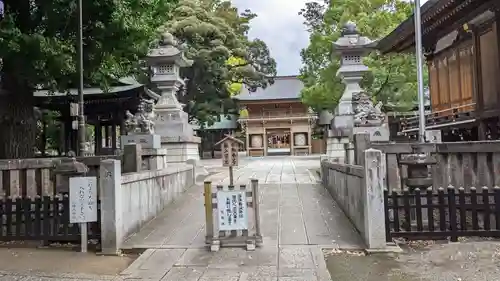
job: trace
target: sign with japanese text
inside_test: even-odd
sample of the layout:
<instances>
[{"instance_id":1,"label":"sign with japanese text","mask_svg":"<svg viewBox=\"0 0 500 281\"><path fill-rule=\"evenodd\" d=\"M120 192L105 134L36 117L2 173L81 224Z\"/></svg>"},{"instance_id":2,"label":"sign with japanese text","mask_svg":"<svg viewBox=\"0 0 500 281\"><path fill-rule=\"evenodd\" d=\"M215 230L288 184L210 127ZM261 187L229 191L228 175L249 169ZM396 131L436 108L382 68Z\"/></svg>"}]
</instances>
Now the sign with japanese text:
<instances>
[{"instance_id":1,"label":"sign with japanese text","mask_svg":"<svg viewBox=\"0 0 500 281\"><path fill-rule=\"evenodd\" d=\"M97 222L97 177L73 177L69 179L69 194L70 216L70 223L76 223Z\"/></svg>"},{"instance_id":2,"label":"sign with japanese text","mask_svg":"<svg viewBox=\"0 0 500 281\"><path fill-rule=\"evenodd\" d=\"M228 140L222 143L222 154L223 166L226 167L234 166L238 166L238 148L239 148L237 143L232 143L232 141Z\"/></svg>"},{"instance_id":3,"label":"sign with japanese text","mask_svg":"<svg viewBox=\"0 0 500 281\"><path fill-rule=\"evenodd\" d=\"M240 230L248 229L248 216L246 198L246 191L242 190L242 191L217 191L218 215L218 225L220 231Z\"/></svg>"}]
</instances>

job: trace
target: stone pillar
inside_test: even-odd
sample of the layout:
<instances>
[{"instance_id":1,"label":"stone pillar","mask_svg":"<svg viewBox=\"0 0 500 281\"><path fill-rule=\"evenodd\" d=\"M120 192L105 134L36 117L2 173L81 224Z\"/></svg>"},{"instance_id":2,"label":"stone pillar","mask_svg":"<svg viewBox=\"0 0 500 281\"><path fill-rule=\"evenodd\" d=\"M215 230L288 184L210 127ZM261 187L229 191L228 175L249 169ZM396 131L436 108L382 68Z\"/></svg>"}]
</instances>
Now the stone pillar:
<instances>
[{"instance_id":1,"label":"stone pillar","mask_svg":"<svg viewBox=\"0 0 500 281\"><path fill-rule=\"evenodd\" d=\"M364 152L365 164L365 187L363 200L365 204L364 213L364 224L365 228L364 235L365 242L369 249L382 249L387 247L385 227L384 194L384 189L386 186L386 163L385 154L378 150L372 149L368 149Z\"/></svg>"},{"instance_id":2,"label":"stone pillar","mask_svg":"<svg viewBox=\"0 0 500 281\"><path fill-rule=\"evenodd\" d=\"M185 162L190 159L199 160L199 144L202 140L195 135L192 125L188 122L188 114L182 110L184 105L177 100L177 94L185 85L185 81L180 76L180 70L184 67L190 67L194 61L187 59L184 55L184 46L178 43L176 39L169 33L165 33L158 47L151 50L146 59L148 65L152 71L151 81L160 91L160 97L156 105L155 112L156 116L155 125L155 132L161 136L161 147L166 150L167 156L167 162L171 163L176 162Z\"/></svg>"},{"instance_id":3,"label":"stone pillar","mask_svg":"<svg viewBox=\"0 0 500 281\"><path fill-rule=\"evenodd\" d=\"M121 166L120 161L112 159L100 161L99 193L101 204L101 248L102 254L109 255L116 255L120 254L120 249L125 238L122 230L123 228L123 213L121 187Z\"/></svg>"},{"instance_id":4,"label":"stone pillar","mask_svg":"<svg viewBox=\"0 0 500 281\"><path fill-rule=\"evenodd\" d=\"M123 153L123 173L131 173L140 172L142 168L142 149L140 144L129 144L124 146Z\"/></svg>"}]
</instances>

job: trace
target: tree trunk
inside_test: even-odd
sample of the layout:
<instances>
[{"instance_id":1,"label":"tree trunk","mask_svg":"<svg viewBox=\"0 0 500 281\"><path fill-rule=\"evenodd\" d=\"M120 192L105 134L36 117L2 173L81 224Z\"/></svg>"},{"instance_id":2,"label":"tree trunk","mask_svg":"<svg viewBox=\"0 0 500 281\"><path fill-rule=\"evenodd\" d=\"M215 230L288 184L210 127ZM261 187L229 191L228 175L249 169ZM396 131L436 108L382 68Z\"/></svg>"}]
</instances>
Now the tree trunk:
<instances>
[{"instance_id":1,"label":"tree trunk","mask_svg":"<svg viewBox=\"0 0 500 281\"><path fill-rule=\"evenodd\" d=\"M35 156L36 136L37 129L34 108L34 100L32 92L19 92L3 90L0 89L0 150L0 159L9 159L30 158Z\"/></svg>"}]
</instances>

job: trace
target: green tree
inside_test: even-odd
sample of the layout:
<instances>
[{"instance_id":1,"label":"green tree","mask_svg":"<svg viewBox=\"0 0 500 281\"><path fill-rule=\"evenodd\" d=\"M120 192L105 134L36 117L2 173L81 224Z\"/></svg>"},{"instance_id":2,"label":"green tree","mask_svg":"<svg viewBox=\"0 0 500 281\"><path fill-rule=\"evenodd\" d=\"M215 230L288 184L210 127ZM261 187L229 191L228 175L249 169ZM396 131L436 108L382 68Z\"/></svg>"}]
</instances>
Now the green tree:
<instances>
[{"instance_id":1,"label":"green tree","mask_svg":"<svg viewBox=\"0 0 500 281\"><path fill-rule=\"evenodd\" d=\"M77 13L76 1L68 0L40 1L27 1L5 0L5 16L0 22L0 50L2 83L0 93L2 100L0 107L0 158L21 158L33 156L35 150L37 126L34 109L33 91L37 88L65 91L77 85L76 56ZM170 12L177 1L172 0L94 0L83 2L84 70L85 85L107 87L113 77L122 77L136 73L140 70L139 60L147 53L150 44L157 35L157 29L172 17Z\"/></svg>"},{"instance_id":2,"label":"green tree","mask_svg":"<svg viewBox=\"0 0 500 281\"><path fill-rule=\"evenodd\" d=\"M348 21L356 22L359 33L372 39L377 39L381 38L390 32L401 22L412 14L412 4L402 0L332 0L321 3L315 2L307 3L300 13L305 19L304 23L310 32L310 45L301 51L303 66L300 77L305 85L302 95L302 100L316 111L327 110L333 110L344 90L344 86L336 74L340 64L340 58L336 55L332 55L332 43L338 39L343 25ZM396 104L399 110L407 110L412 108L417 96L416 85L416 67L414 55L410 54L382 55L377 52L374 52L364 60L373 72L366 76L363 82L364 88L377 100L381 101L385 104Z\"/></svg>"},{"instance_id":3,"label":"green tree","mask_svg":"<svg viewBox=\"0 0 500 281\"><path fill-rule=\"evenodd\" d=\"M273 82L272 77L276 76L276 63L270 56L269 51L265 43L258 39L250 40L247 36L250 21L257 16L248 10L239 14L237 9L231 5L230 1L204 0L200 1L190 0L180 0L173 13L173 19L166 24L164 28L171 33L187 46L186 56L195 61L193 66L184 70L184 75L189 79L185 95L178 98L186 105L185 110L190 114L190 118L198 121L200 125L210 125L217 121L221 114L237 114L238 110L234 101L231 97L235 90L236 84L240 83L252 90L266 87Z\"/></svg>"}]
</instances>

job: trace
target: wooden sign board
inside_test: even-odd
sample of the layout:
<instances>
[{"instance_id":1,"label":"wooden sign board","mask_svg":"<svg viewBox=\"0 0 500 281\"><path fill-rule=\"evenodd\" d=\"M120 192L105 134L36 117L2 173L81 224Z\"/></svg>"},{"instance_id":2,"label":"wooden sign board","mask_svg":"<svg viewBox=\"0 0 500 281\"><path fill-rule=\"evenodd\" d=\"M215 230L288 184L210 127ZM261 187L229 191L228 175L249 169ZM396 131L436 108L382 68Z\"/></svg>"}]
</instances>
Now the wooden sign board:
<instances>
[{"instance_id":1,"label":"wooden sign board","mask_svg":"<svg viewBox=\"0 0 500 281\"><path fill-rule=\"evenodd\" d=\"M69 179L69 191L70 211L70 223L78 223L97 222L97 177L73 177Z\"/></svg>"},{"instance_id":2,"label":"wooden sign board","mask_svg":"<svg viewBox=\"0 0 500 281\"><path fill-rule=\"evenodd\" d=\"M214 145L221 145L222 157L223 162L223 166L226 167L238 166L238 158L239 145L243 144L243 142L231 136L227 135L226 136L226 137Z\"/></svg>"},{"instance_id":3,"label":"wooden sign board","mask_svg":"<svg viewBox=\"0 0 500 281\"><path fill-rule=\"evenodd\" d=\"M238 190L236 191L218 191L217 194L218 210L218 221L219 231L244 230L248 229L248 214L247 207L246 190Z\"/></svg>"}]
</instances>

